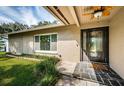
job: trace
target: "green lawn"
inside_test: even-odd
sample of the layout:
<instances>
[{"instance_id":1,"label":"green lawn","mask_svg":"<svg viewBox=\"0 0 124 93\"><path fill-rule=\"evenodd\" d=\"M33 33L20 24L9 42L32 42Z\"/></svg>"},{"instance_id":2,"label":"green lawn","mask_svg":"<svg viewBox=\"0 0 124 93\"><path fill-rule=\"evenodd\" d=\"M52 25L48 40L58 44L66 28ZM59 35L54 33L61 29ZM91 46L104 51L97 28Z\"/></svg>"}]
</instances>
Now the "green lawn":
<instances>
[{"instance_id":1,"label":"green lawn","mask_svg":"<svg viewBox=\"0 0 124 93\"><path fill-rule=\"evenodd\" d=\"M42 62L38 62L24 59L16 58L3 57L1 58L0 59L0 85L16 85L14 86L18 85L22 86L25 85L52 85L51 81L55 79L57 79L58 75L57 74L59 73L56 73L57 71L55 69L55 65L50 65L51 63L54 64L53 63L49 61L53 61L52 60L48 58L49 59L47 59ZM50 72L49 69L52 71L54 72L52 73ZM45 68L46 70L46 71L43 69L41 68ZM55 72L55 75L53 73ZM46 64L49 63L50 63L50 64Z\"/></svg>"},{"instance_id":2,"label":"green lawn","mask_svg":"<svg viewBox=\"0 0 124 93\"><path fill-rule=\"evenodd\" d=\"M5 55L7 53L5 52L1 52L0 50L0 55Z\"/></svg>"}]
</instances>

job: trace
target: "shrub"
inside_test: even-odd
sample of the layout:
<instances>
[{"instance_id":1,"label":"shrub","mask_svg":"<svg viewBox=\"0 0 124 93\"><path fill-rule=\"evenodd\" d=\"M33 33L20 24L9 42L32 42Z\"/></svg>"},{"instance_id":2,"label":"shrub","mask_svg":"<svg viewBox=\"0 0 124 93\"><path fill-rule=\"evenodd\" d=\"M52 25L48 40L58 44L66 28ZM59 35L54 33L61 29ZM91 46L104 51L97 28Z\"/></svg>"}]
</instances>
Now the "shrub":
<instances>
[{"instance_id":1,"label":"shrub","mask_svg":"<svg viewBox=\"0 0 124 93\"><path fill-rule=\"evenodd\" d=\"M53 75L49 74L45 74L43 78L41 79L40 84L40 85L45 86L51 85L55 85L57 81L59 78L58 76Z\"/></svg>"},{"instance_id":2,"label":"shrub","mask_svg":"<svg viewBox=\"0 0 124 93\"><path fill-rule=\"evenodd\" d=\"M59 73L56 69L56 63L60 60L58 58L54 57L47 57L47 58L39 63L36 68L37 68L37 74L40 78L39 86L40 85L54 85L56 81L57 81L59 77Z\"/></svg>"}]
</instances>

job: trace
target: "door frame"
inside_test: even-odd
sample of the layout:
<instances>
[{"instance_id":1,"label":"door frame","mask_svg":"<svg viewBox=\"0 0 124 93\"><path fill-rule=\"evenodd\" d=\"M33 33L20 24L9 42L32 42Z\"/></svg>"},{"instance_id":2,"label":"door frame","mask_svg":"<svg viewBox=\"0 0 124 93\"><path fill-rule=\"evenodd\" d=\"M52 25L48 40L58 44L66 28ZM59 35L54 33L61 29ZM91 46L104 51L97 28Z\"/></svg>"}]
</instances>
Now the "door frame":
<instances>
[{"instance_id":1,"label":"door frame","mask_svg":"<svg viewBox=\"0 0 124 93\"><path fill-rule=\"evenodd\" d=\"M83 33L84 31L88 31L91 32L95 30L96 31L100 31L98 30L102 31L100 30L104 31L103 36L103 50L105 55L103 56L105 56L104 59L104 63L109 65L109 26L107 26L103 27L91 28L85 29L81 29L81 35L80 33L81 38L80 42L81 41L80 43L81 47L81 58L80 56L82 62L83 60L83 51L82 53L83 47Z\"/></svg>"}]
</instances>

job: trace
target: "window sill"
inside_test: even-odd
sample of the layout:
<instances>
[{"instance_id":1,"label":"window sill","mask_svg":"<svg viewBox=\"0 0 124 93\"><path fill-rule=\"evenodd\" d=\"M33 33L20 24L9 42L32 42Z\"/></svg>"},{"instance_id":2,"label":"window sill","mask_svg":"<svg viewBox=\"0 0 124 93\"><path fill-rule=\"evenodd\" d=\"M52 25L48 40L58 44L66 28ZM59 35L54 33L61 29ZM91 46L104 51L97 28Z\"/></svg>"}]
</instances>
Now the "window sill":
<instances>
[{"instance_id":1,"label":"window sill","mask_svg":"<svg viewBox=\"0 0 124 93\"><path fill-rule=\"evenodd\" d=\"M51 54L58 54L58 52L56 51L45 51L37 50L34 52L38 53Z\"/></svg>"}]
</instances>

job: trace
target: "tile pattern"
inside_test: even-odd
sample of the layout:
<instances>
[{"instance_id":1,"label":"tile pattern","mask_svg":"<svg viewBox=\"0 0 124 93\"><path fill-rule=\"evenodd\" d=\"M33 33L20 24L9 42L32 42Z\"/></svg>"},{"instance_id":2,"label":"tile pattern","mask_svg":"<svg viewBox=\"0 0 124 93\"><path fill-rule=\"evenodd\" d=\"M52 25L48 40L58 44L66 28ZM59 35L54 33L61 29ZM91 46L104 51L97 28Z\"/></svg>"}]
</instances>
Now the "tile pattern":
<instances>
[{"instance_id":1,"label":"tile pattern","mask_svg":"<svg viewBox=\"0 0 124 93\"><path fill-rule=\"evenodd\" d=\"M83 80L87 80L93 82L98 83L102 85L113 86L124 86L124 80L115 72L107 65L101 63L87 62L81 62L80 64L79 62L75 68L73 75L73 77L78 78Z\"/></svg>"}]
</instances>

